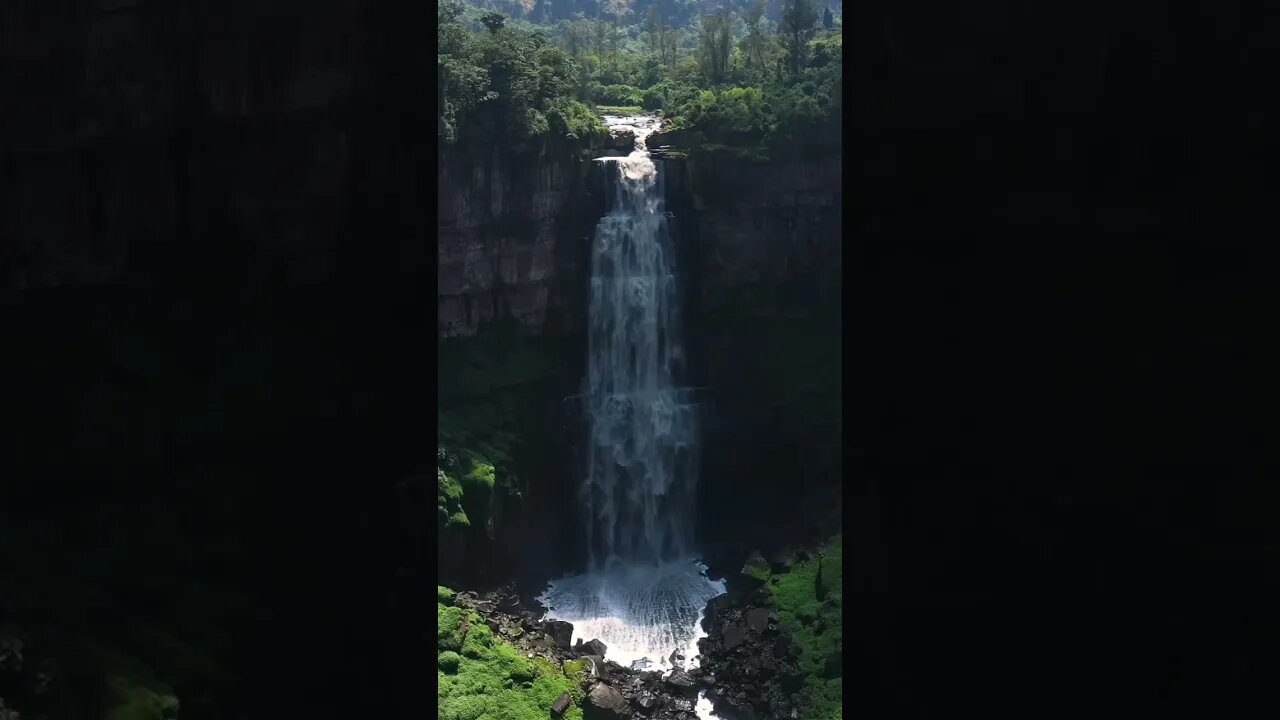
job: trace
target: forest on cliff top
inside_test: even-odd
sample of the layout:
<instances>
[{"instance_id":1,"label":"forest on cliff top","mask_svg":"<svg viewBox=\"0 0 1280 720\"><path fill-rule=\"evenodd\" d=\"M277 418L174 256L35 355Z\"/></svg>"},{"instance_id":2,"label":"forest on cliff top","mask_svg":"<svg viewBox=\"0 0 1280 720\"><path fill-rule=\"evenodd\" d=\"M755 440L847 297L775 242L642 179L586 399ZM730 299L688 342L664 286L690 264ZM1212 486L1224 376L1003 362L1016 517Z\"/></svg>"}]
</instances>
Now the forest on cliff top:
<instances>
[{"instance_id":1,"label":"forest on cliff top","mask_svg":"<svg viewBox=\"0 0 1280 720\"><path fill-rule=\"evenodd\" d=\"M464 2L448 0L438 5L439 138L448 145L479 146L497 143L512 148L552 139L589 139L604 132L596 111L661 113L666 119L665 133L679 133L678 145L687 150L730 149L751 155L840 151L842 36L841 4L824 6L817 0L737 0L720 5L674 0L640 0L633 2Z\"/></svg>"}]
</instances>

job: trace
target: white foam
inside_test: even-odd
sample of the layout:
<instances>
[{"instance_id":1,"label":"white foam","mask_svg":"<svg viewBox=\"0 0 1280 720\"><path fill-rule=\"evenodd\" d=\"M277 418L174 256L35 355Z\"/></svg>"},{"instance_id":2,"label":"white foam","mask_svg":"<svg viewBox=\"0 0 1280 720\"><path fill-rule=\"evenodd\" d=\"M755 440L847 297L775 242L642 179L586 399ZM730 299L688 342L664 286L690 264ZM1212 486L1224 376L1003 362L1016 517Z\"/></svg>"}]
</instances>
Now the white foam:
<instances>
[{"instance_id":1,"label":"white foam","mask_svg":"<svg viewBox=\"0 0 1280 720\"><path fill-rule=\"evenodd\" d=\"M669 671L672 667L669 658L676 649L686 656L686 666L691 667L698 662L697 639L706 636L700 625L706 602L725 592L724 582L708 579L705 566L693 560L653 566L627 566L608 571L572 576L553 582L539 599L547 609L547 618L566 621L574 624L573 641L599 639L607 645L606 658L624 666L647 657L653 670Z\"/></svg>"}]
</instances>

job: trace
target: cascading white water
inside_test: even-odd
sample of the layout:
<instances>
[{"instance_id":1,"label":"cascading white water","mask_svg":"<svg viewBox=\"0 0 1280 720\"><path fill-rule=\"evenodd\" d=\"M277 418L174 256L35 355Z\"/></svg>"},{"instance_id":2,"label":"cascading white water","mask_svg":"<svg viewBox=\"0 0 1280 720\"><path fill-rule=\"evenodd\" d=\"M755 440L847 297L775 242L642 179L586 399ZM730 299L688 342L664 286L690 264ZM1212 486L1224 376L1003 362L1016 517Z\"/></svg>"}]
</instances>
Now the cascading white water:
<instances>
[{"instance_id":1,"label":"cascading white water","mask_svg":"<svg viewBox=\"0 0 1280 720\"><path fill-rule=\"evenodd\" d=\"M589 420L588 467L582 490L591 570L603 570L618 564L655 563L683 556L687 551L696 469L696 420L690 392L679 387L684 361L674 257L663 207L657 168L643 143L656 124L628 118L636 138L636 150L627 157L601 159L607 170L615 170L613 207L597 226L593 246L589 304L588 371L584 396Z\"/></svg>"},{"instance_id":2,"label":"cascading white water","mask_svg":"<svg viewBox=\"0 0 1280 720\"><path fill-rule=\"evenodd\" d=\"M626 157L597 159L613 176L613 205L597 226L593 244L588 337L588 371L584 391L589 431L586 474L580 490L589 572L554 582L541 599L551 617L573 623L575 639L600 639L608 646L607 657L617 662L668 669L673 650L696 663L700 618L707 601L724 592L724 584L706 578L705 569L690 553L692 516L697 468L697 425L691 390L681 386L685 372L675 258L663 205L659 169L646 148L646 138L659 126L656 117L605 118L610 127L635 133L636 149Z\"/></svg>"}]
</instances>

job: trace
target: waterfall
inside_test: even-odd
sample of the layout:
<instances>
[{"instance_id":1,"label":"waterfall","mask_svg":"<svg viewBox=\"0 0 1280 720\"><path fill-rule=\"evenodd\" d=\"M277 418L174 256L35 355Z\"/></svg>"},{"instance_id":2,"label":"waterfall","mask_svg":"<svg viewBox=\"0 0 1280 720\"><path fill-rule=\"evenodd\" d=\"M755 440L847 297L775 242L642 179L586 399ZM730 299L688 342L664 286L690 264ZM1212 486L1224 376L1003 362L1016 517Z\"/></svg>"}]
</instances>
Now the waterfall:
<instances>
[{"instance_id":1,"label":"waterfall","mask_svg":"<svg viewBox=\"0 0 1280 720\"><path fill-rule=\"evenodd\" d=\"M588 572L554 581L540 598L550 617L574 623L574 639L600 639L608 646L607 657L620 663L670 670L674 652L696 663L701 614L708 600L724 592L724 583L710 580L692 552L692 526L698 462L696 413L686 374L675 257L663 204L660 172L644 143L659 124L655 117L605 118L611 128L631 130L637 143L630 156L598 159L613 189L612 206L597 226L593 240L588 319L588 366L583 392L589 431L581 492L583 536L588 552Z\"/></svg>"},{"instance_id":2,"label":"waterfall","mask_svg":"<svg viewBox=\"0 0 1280 720\"><path fill-rule=\"evenodd\" d=\"M611 209L598 223L593 240L589 308L587 376L584 391L590 431L587 447L588 467L581 488L586 515L587 546L592 570L620 563L657 563L687 554L697 466L695 414L689 391L676 384L684 374L677 277L657 168L645 147L645 139L657 125L651 120L626 119L636 136L636 150L627 157L599 159L611 176L614 195Z\"/></svg>"}]
</instances>

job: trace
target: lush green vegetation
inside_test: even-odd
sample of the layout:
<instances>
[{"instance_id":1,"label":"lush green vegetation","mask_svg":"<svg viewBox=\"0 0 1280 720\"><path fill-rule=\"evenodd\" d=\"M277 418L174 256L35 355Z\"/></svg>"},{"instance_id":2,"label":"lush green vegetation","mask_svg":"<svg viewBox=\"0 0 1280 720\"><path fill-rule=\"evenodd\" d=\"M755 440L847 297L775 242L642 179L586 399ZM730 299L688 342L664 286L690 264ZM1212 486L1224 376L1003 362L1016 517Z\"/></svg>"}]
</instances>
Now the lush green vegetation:
<instances>
[{"instance_id":1,"label":"lush green vegetation","mask_svg":"<svg viewBox=\"0 0 1280 720\"><path fill-rule=\"evenodd\" d=\"M668 130L683 131L678 144L692 148L723 147L749 148L755 153L830 151L840 145L842 54L842 26L838 15L813 0L734 2L702 12L695 3L649 1L569 4L488 2L487 9L450 0L440 4L441 137L447 142L475 141L516 143L533 138L588 137L602 132L592 107L608 112L640 108L660 112L670 120Z\"/></svg>"},{"instance_id":2,"label":"lush green vegetation","mask_svg":"<svg viewBox=\"0 0 1280 720\"><path fill-rule=\"evenodd\" d=\"M801 650L800 665L805 677L804 693L807 709L805 717L814 720L839 720L842 716L842 589L842 535L836 535L826 546L811 554L808 560L795 563L784 572L773 574L766 569L750 568L754 576L765 580L773 603L783 624L792 632L794 641Z\"/></svg>"},{"instance_id":3,"label":"lush green vegetation","mask_svg":"<svg viewBox=\"0 0 1280 720\"><path fill-rule=\"evenodd\" d=\"M518 431L537 422L533 413L560 365L558 350L552 339L525 337L517 322L511 318L486 325L475 337L443 339L440 344L437 457L438 487L438 519L440 528L463 528L483 522L493 495L518 492L514 482L514 456L520 440L529 441L527 431L522 436Z\"/></svg>"},{"instance_id":4,"label":"lush green vegetation","mask_svg":"<svg viewBox=\"0 0 1280 720\"><path fill-rule=\"evenodd\" d=\"M493 634L477 614L438 602L438 716L443 720L546 720L552 704L560 694L568 692L574 701L563 717L573 720L581 720L583 694L578 682L540 658L523 658L515 647ZM452 591L440 587L438 595L452 597Z\"/></svg>"}]
</instances>

